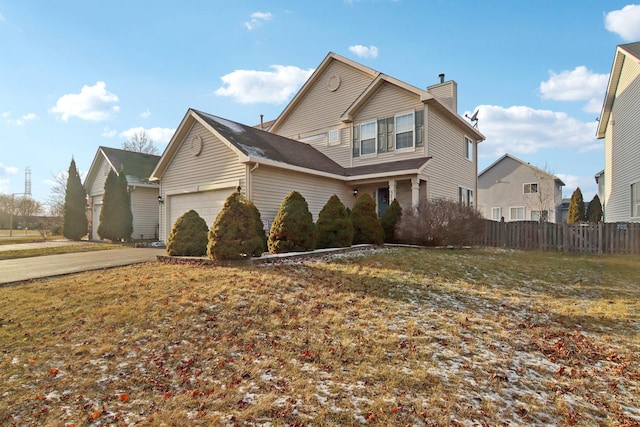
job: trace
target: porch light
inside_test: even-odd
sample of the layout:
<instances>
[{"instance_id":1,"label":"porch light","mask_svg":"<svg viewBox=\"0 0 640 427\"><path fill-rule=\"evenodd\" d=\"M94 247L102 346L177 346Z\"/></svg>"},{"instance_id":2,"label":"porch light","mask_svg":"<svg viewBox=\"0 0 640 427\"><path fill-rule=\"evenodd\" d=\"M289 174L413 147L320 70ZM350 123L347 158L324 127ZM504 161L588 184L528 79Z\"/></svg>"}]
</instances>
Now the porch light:
<instances>
[{"instance_id":1,"label":"porch light","mask_svg":"<svg viewBox=\"0 0 640 427\"><path fill-rule=\"evenodd\" d=\"M355 197L357 197L358 193L357 187L355 190L354 188L353 195Z\"/></svg>"},{"instance_id":2,"label":"porch light","mask_svg":"<svg viewBox=\"0 0 640 427\"><path fill-rule=\"evenodd\" d=\"M161 194L160 196L159 194L158 198L158 202L159 204L163 204L164 202L164 200Z\"/></svg>"}]
</instances>

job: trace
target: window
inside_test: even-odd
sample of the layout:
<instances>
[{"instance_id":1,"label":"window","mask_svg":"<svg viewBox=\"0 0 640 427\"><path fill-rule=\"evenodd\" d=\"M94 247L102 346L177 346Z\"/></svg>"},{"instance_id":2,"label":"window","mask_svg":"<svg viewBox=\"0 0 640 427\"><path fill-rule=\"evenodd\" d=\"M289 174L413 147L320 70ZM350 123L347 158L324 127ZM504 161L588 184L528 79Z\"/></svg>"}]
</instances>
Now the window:
<instances>
[{"instance_id":1,"label":"window","mask_svg":"<svg viewBox=\"0 0 640 427\"><path fill-rule=\"evenodd\" d=\"M458 201L461 205L468 206L473 206L474 204L474 194L473 190L464 188L462 187L458 187Z\"/></svg>"},{"instance_id":2,"label":"window","mask_svg":"<svg viewBox=\"0 0 640 427\"><path fill-rule=\"evenodd\" d=\"M395 149L398 150L406 148L414 148L414 113L412 112L407 113L395 116Z\"/></svg>"},{"instance_id":3,"label":"window","mask_svg":"<svg viewBox=\"0 0 640 427\"><path fill-rule=\"evenodd\" d=\"M525 218L525 208L523 207L510 207L510 220L514 221L515 220L524 220Z\"/></svg>"},{"instance_id":4,"label":"window","mask_svg":"<svg viewBox=\"0 0 640 427\"><path fill-rule=\"evenodd\" d=\"M538 184L536 183L527 183L523 184L523 193L525 194L529 194L538 193Z\"/></svg>"},{"instance_id":5,"label":"window","mask_svg":"<svg viewBox=\"0 0 640 427\"><path fill-rule=\"evenodd\" d=\"M360 126L360 155L370 155L376 153L376 121L369 122L363 123Z\"/></svg>"},{"instance_id":6,"label":"window","mask_svg":"<svg viewBox=\"0 0 640 427\"><path fill-rule=\"evenodd\" d=\"M497 221L501 221L502 219L502 208L500 207L494 207L492 208L491 219Z\"/></svg>"},{"instance_id":7,"label":"window","mask_svg":"<svg viewBox=\"0 0 640 427\"><path fill-rule=\"evenodd\" d=\"M464 139L464 153L465 157L469 160L473 160L473 146L474 146L473 142L470 138L466 137Z\"/></svg>"},{"instance_id":8,"label":"window","mask_svg":"<svg viewBox=\"0 0 640 427\"><path fill-rule=\"evenodd\" d=\"M631 217L640 217L640 181L635 183L631 184Z\"/></svg>"},{"instance_id":9,"label":"window","mask_svg":"<svg viewBox=\"0 0 640 427\"><path fill-rule=\"evenodd\" d=\"M549 215L549 211L547 210L537 211L539 210L532 210L531 213L531 220L534 221L548 221Z\"/></svg>"},{"instance_id":10,"label":"window","mask_svg":"<svg viewBox=\"0 0 640 427\"><path fill-rule=\"evenodd\" d=\"M338 129L333 129L328 132L328 144L331 145L339 145L340 143L340 130Z\"/></svg>"}]
</instances>

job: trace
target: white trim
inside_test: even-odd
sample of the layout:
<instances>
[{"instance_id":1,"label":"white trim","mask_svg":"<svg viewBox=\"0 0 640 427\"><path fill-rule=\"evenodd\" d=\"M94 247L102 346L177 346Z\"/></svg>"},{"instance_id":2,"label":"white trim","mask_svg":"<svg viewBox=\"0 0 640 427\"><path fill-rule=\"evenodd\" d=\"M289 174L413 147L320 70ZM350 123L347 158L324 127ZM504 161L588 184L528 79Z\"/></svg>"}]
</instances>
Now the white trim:
<instances>
[{"instance_id":1,"label":"white trim","mask_svg":"<svg viewBox=\"0 0 640 427\"><path fill-rule=\"evenodd\" d=\"M342 144L341 143L341 131L340 127L335 129L330 129L327 133L327 144L331 146L338 145ZM335 139L332 139L332 134L335 134Z\"/></svg>"},{"instance_id":2,"label":"white trim","mask_svg":"<svg viewBox=\"0 0 640 427\"><path fill-rule=\"evenodd\" d=\"M491 219L494 220L500 221L503 217L502 212L502 207L492 207L491 210ZM493 214L497 212L498 214L498 218L495 217L497 216Z\"/></svg>"},{"instance_id":3,"label":"white trim","mask_svg":"<svg viewBox=\"0 0 640 427\"><path fill-rule=\"evenodd\" d=\"M473 139L472 139L466 135L464 135L464 141L463 152L465 159L466 159L472 162L474 161L475 149L475 145Z\"/></svg>"},{"instance_id":4,"label":"white trim","mask_svg":"<svg viewBox=\"0 0 640 427\"><path fill-rule=\"evenodd\" d=\"M511 206L513 207L509 207L509 220L512 221L519 221L526 220L526 208L523 206ZM513 218L512 215L512 209L522 209L523 214L522 218Z\"/></svg>"},{"instance_id":5,"label":"white trim","mask_svg":"<svg viewBox=\"0 0 640 427\"><path fill-rule=\"evenodd\" d=\"M362 122L358 124L359 128L359 136L358 134L359 140L358 139L359 147L359 153L360 157L366 157L373 156L377 155L378 137L377 139L378 129L377 122L376 118L371 120ZM372 122L374 126L373 136L374 144L374 152L372 153L363 154L363 147L362 143L364 139L363 138L362 126L371 124ZM372 138L366 138L366 140L370 140Z\"/></svg>"},{"instance_id":6,"label":"white trim","mask_svg":"<svg viewBox=\"0 0 640 427\"><path fill-rule=\"evenodd\" d=\"M523 183L522 186L522 194L538 194L539 190L539 186L538 182L530 182L526 183ZM531 191L531 186L534 185L536 186L536 191ZM525 191L525 186L526 186L529 185L529 187L530 191L528 192Z\"/></svg>"}]
</instances>

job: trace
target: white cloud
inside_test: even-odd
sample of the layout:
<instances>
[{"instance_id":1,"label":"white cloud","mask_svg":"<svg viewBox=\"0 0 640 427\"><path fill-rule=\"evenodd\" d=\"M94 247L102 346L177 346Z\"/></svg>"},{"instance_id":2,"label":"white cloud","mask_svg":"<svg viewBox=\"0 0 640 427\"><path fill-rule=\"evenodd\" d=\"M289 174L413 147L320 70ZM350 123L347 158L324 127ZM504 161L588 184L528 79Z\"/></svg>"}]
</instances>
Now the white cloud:
<instances>
[{"instance_id":1,"label":"white cloud","mask_svg":"<svg viewBox=\"0 0 640 427\"><path fill-rule=\"evenodd\" d=\"M8 118L7 123L18 126L23 126L25 123L38 119L37 115L33 113L29 113L24 115L17 119L9 119ZM2 116L7 118L11 115L6 113Z\"/></svg>"},{"instance_id":2,"label":"white cloud","mask_svg":"<svg viewBox=\"0 0 640 427\"><path fill-rule=\"evenodd\" d=\"M589 176L578 176L559 173L555 175L562 180L566 184L563 188L563 197L568 198L572 195L576 188L580 187L585 202L589 202L597 192L597 183L596 183L593 175Z\"/></svg>"},{"instance_id":3,"label":"white cloud","mask_svg":"<svg viewBox=\"0 0 640 427\"><path fill-rule=\"evenodd\" d=\"M13 175L17 174L19 170L18 169L17 167L9 166L5 166L4 164L0 163L0 176L9 175Z\"/></svg>"},{"instance_id":4,"label":"white cloud","mask_svg":"<svg viewBox=\"0 0 640 427\"><path fill-rule=\"evenodd\" d=\"M361 45L352 45L354 46L349 46L348 50L353 53L359 57L364 58L377 58L378 54L378 48L375 46L369 46L369 47Z\"/></svg>"},{"instance_id":5,"label":"white cloud","mask_svg":"<svg viewBox=\"0 0 640 427\"><path fill-rule=\"evenodd\" d=\"M0 193L9 193L9 190L11 181L10 176L18 174L18 168L10 166L6 166L0 163Z\"/></svg>"},{"instance_id":6,"label":"white cloud","mask_svg":"<svg viewBox=\"0 0 640 427\"><path fill-rule=\"evenodd\" d=\"M84 120L99 121L106 120L110 118L119 111L119 105L113 105L119 101L118 96L107 91L105 82L99 81L93 86L83 86L79 94L67 94L58 99L55 106L49 111L59 114L62 121L67 121L70 117L74 116Z\"/></svg>"},{"instance_id":7,"label":"white cloud","mask_svg":"<svg viewBox=\"0 0 640 427\"><path fill-rule=\"evenodd\" d=\"M615 10L610 12L605 15L605 27L608 31L616 33L626 41L635 41L640 39L640 4L632 4L626 6L619 10Z\"/></svg>"},{"instance_id":8,"label":"white cloud","mask_svg":"<svg viewBox=\"0 0 640 427\"><path fill-rule=\"evenodd\" d=\"M171 139L176 130L177 129L164 128L156 127L147 129L143 127L134 127L120 133L119 136L127 140L131 139L137 134L144 132L150 140L151 139L154 143L160 144L164 144L168 143Z\"/></svg>"},{"instance_id":9,"label":"white cloud","mask_svg":"<svg viewBox=\"0 0 640 427\"><path fill-rule=\"evenodd\" d=\"M103 131L101 135L102 137L111 138L115 137L117 135L117 131L107 126L103 128Z\"/></svg>"},{"instance_id":10,"label":"white cloud","mask_svg":"<svg viewBox=\"0 0 640 427\"><path fill-rule=\"evenodd\" d=\"M600 110L610 75L593 73L584 66L579 66L572 70L567 70L557 73L550 71L550 78L546 81L541 82L539 89L543 99L550 99L560 101L588 101L583 110L587 112L595 113L600 112Z\"/></svg>"},{"instance_id":11,"label":"white cloud","mask_svg":"<svg viewBox=\"0 0 640 427\"><path fill-rule=\"evenodd\" d=\"M144 119L146 119L150 117L151 115L151 111L150 113L149 109L146 109L145 111L140 114L140 117Z\"/></svg>"},{"instance_id":12,"label":"white cloud","mask_svg":"<svg viewBox=\"0 0 640 427\"><path fill-rule=\"evenodd\" d=\"M5 111L7 112L3 112L1 116L4 118L6 118L10 117L11 113L11 111Z\"/></svg>"},{"instance_id":13,"label":"white cloud","mask_svg":"<svg viewBox=\"0 0 640 427\"><path fill-rule=\"evenodd\" d=\"M215 95L231 97L236 101L243 104L265 103L274 104L281 104L287 101L311 75L314 69L304 70L294 66L273 65L269 67L274 71L237 70L220 77L225 86L219 88L215 91Z\"/></svg>"},{"instance_id":14,"label":"white cloud","mask_svg":"<svg viewBox=\"0 0 640 427\"><path fill-rule=\"evenodd\" d=\"M245 27L249 30L252 30L262 26L265 21L270 21L273 19L273 15L269 12L255 12L250 15L251 20L244 23Z\"/></svg>"},{"instance_id":15,"label":"white cloud","mask_svg":"<svg viewBox=\"0 0 640 427\"><path fill-rule=\"evenodd\" d=\"M575 148L579 152L583 152L602 148L602 141L595 138L597 123L583 122L569 116L563 112L556 112L548 110L538 110L525 106L517 106L505 107L489 105L479 105L478 109L479 129L486 136L486 140L482 144L482 156L493 157L506 153L519 154L531 154L546 148Z\"/></svg>"}]
</instances>

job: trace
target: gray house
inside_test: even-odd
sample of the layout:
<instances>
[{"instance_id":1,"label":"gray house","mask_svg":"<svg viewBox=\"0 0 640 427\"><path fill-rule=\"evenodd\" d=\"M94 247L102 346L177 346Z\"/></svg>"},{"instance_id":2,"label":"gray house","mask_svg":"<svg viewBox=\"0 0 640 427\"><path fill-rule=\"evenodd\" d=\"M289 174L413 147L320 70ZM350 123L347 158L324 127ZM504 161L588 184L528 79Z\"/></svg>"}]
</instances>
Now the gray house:
<instances>
[{"instance_id":1,"label":"gray house","mask_svg":"<svg viewBox=\"0 0 640 427\"><path fill-rule=\"evenodd\" d=\"M485 218L497 221L520 221L529 220L536 221L561 222L562 189L564 182L552 174L519 159L509 154L505 154L479 174L478 185L479 210Z\"/></svg>"},{"instance_id":2,"label":"gray house","mask_svg":"<svg viewBox=\"0 0 640 427\"><path fill-rule=\"evenodd\" d=\"M604 194L601 198L605 214L604 218L605 222L640 222L640 42L617 46L609 81L597 129L597 138L605 140Z\"/></svg>"}]
</instances>

